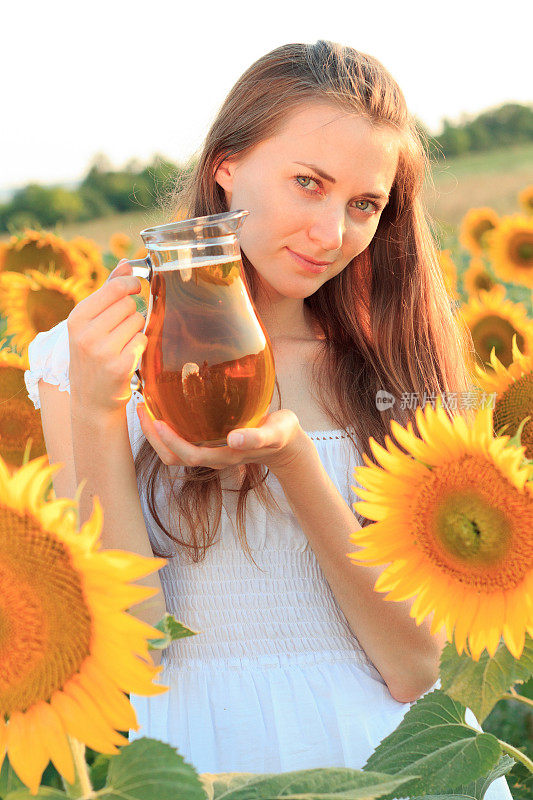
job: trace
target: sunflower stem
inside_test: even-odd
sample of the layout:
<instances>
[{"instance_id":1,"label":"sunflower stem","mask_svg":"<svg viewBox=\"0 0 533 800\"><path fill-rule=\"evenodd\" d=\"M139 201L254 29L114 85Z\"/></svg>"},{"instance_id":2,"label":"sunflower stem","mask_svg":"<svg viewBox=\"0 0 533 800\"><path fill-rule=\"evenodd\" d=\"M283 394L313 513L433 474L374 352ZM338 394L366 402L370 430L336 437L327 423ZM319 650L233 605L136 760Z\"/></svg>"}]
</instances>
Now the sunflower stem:
<instances>
[{"instance_id":1,"label":"sunflower stem","mask_svg":"<svg viewBox=\"0 0 533 800\"><path fill-rule=\"evenodd\" d=\"M63 777L63 781L67 794L72 798L90 800L96 796L91 783L85 756L85 745L73 737L68 736L68 738L72 754L75 770L75 780L74 784L70 784Z\"/></svg>"},{"instance_id":2,"label":"sunflower stem","mask_svg":"<svg viewBox=\"0 0 533 800\"><path fill-rule=\"evenodd\" d=\"M533 774L533 762L522 752L508 743L498 739L498 741L503 751L514 758L521 763Z\"/></svg>"},{"instance_id":3,"label":"sunflower stem","mask_svg":"<svg viewBox=\"0 0 533 800\"><path fill-rule=\"evenodd\" d=\"M517 700L533 708L533 700L524 696L519 694L511 687L510 692L502 694L501 699L508 699Z\"/></svg>"}]
</instances>

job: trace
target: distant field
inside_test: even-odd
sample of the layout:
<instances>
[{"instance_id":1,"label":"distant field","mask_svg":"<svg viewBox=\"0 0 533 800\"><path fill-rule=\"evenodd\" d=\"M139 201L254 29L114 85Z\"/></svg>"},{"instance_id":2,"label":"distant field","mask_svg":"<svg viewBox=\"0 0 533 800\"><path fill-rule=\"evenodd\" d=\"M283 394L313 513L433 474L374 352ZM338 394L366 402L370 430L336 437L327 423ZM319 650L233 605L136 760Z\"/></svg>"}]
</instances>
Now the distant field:
<instances>
[{"instance_id":1,"label":"distant field","mask_svg":"<svg viewBox=\"0 0 533 800\"><path fill-rule=\"evenodd\" d=\"M433 179L434 187L426 183L425 195L426 207L437 224L443 247L447 246L447 240L454 235L458 225L469 208L489 206L501 215L519 213L517 195L525 186L533 184L533 143L489 152L472 154L432 164Z\"/></svg>"},{"instance_id":2,"label":"distant field","mask_svg":"<svg viewBox=\"0 0 533 800\"><path fill-rule=\"evenodd\" d=\"M527 185L533 184L533 143L482 153L471 154L460 157L432 164L433 185L427 180L424 193L427 210L435 222L435 231L443 248L449 246L455 235L458 224L468 209L474 207L489 206L501 214L511 214L519 211L517 197L518 192ZM152 209L115 215L87 222L58 227L55 232L68 239L79 235L91 238L103 249L107 249L110 236L117 232L127 233L139 246L143 243L139 236L139 231L146 227L167 222L159 209ZM4 240L8 235L0 235Z\"/></svg>"}]
</instances>

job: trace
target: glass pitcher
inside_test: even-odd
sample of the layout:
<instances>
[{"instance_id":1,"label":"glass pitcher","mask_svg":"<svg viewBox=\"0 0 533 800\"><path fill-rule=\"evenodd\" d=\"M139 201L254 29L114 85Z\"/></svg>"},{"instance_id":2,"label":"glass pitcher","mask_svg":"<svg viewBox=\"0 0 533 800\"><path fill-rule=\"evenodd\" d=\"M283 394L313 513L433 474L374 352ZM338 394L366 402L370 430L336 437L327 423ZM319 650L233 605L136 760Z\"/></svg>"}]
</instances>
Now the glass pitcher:
<instances>
[{"instance_id":1,"label":"glass pitcher","mask_svg":"<svg viewBox=\"0 0 533 800\"><path fill-rule=\"evenodd\" d=\"M132 390L142 392L146 407L152 418L164 420L181 437L193 444L213 447L227 445L227 434L237 427L258 427L268 413L273 393L275 378L274 358L269 337L255 309L243 276L240 250L236 234L249 212L241 210L179 221L142 230L140 234L147 250L146 258L130 261L134 275L150 281L150 294L144 332L149 340L131 383Z\"/></svg>"}]
</instances>

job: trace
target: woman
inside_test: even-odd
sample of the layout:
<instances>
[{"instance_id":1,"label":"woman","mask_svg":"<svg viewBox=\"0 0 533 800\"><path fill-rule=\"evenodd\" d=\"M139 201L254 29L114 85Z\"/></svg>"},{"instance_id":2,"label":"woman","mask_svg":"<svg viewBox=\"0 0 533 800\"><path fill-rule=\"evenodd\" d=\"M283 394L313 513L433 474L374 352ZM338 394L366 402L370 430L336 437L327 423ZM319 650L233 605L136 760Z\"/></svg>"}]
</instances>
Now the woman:
<instances>
[{"instance_id":1,"label":"woman","mask_svg":"<svg viewBox=\"0 0 533 800\"><path fill-rule=\"evenodd\" d=\"M388 603L372 588L381 569L353 565L345 554L354 549L348 535L360 526L351 510L353 471L365 453L374 461L367 439L383 442L392 417L404 422L415 415L399 403L404 392L426 396L467 389L466 342L453 317L420 198L426 163L424 148L397 84L376 59L329 42L281 46L252 65L230 92L208 134L194 174L171 202L192 217L243 208L250 212L239 236L245 273L256 308L273 344L279 401L259 428L231 431L226 448L194 447L164 425L160 431L143 409L142 397L130 392L130 377L145 347L144 322L129 296L141 289L127 262L121 262L104 286L77 305L66 321L32 342L27 386L36 404L40 402L49 457L67 464L56 477L57 493L72 495L82 477L88 481L80 503L82 520L91 512L91 496L99 495L104 508L103 545L167 556L167 566L143 582L163 587L160 605L136 607L131 612L154 624L166 609L198 633L173 644L163 655L160 680L170 691L153 698L132 697L141 727L129 737L151 736L169 742L201 772L277 772L323 766L361 767L381 740L397 727L412 702L436 685L444 632L430 636L430 619L418 627L408 613L412 602ZM390 409L379 409L375 395L383 388L397 399ZM492 785L487 797L511 797L503 777ZM71 417L72 441L64 433L64 419Z\"/></svg>"}]
</instances>

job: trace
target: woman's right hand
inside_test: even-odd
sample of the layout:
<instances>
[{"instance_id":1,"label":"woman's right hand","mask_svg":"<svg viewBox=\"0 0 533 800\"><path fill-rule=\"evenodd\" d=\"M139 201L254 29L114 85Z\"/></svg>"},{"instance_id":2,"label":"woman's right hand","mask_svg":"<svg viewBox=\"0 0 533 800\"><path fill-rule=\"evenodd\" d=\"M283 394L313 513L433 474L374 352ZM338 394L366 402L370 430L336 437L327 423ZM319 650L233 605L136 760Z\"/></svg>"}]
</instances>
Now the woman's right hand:
<instances>
[{"instance_id":1,"label":"woman's right hand","mask_svg":"<svg viewBox=\"0 0 533 800\"><path fill-rule=\"evenodd\" d=\"M147 336L143 333L145 318L137 309L133 295L141 291L140 279L132 275L131 264L124 258L111 273L104 284L97 290L76 305L67 318L70 353L70 387L71 399L89 412L99 414L116 412L123 409L131 397L130 381L136 366L147 345Z\"/></svg>"}]
</instances>

